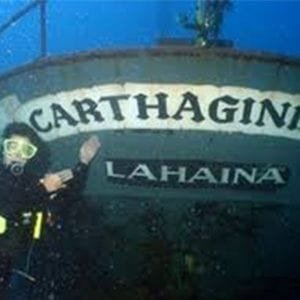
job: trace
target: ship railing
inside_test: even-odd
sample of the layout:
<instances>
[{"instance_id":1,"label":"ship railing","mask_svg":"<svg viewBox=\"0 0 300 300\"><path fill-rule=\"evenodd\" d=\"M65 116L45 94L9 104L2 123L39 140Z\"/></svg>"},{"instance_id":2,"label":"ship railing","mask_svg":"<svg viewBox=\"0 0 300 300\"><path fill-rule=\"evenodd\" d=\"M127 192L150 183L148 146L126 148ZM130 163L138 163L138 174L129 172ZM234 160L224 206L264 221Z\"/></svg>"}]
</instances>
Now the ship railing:
<instances>
[{"instance_id":1,"label":"ship railing","mask_svg":"<svg viewBox=\"0 0 300 300\"><path fill-rule=\"evenodd\" d=\"M10 17L7 21L0 25L0 35L1 35L9 28L13 26L14 26L15 22L16 22L22 18L30 12L35 9L39 9L40 13L39 12L40 20L40 58L45 57L47 54L47 37L46 16L46 4L47 0L34 0L29 3Z\"/></svg>"}]
</instances>

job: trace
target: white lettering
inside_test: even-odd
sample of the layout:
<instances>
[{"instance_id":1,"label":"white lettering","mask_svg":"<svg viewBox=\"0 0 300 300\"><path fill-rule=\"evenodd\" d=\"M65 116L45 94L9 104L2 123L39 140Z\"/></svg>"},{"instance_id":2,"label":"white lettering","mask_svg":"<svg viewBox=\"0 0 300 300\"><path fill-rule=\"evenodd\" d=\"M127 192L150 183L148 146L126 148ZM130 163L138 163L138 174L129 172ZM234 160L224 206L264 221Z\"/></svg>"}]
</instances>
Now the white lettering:
<instances>
[{"instance_id":1,"label":"white lettering","mask_svg":"<svg viewBox=\"0 0 300 300\"><path fill-rule=\"evenodd\" d=\"M217 181L213 174L212 173L209 168L208 168L202 167L204 168L199 168L197 172L188 180L188 183L192 183L196 180L205 180L209 182L210 183L217 183Z\"/></svg>"},{"instance_id":2,"label":"white lettering","mask_svg":"<svg viewBox=\"0 0 300 300\"><path fill-rule=\"evenodd\" d=\"M220 178L220 183L224 184L228 184L229 182L230 169L228 168L222 168L221 179Z\"/></svg>"},{"instance_id":3,"label":"white lettering","mask_svg":"<svg viewBox=\"0 0 300 300\"><path fill-rule=\"evenodd\" d=\"M107 175L108 177L121 178L125 178L125 175L123 174L116 174L114 171L114 162L112 161L106 161L106 167Z\"/></svg>"},{"instance_id":4,"label":"white lettering","mask_svg":"<svg viewBox=\"0 0 300 300\"><path fill-rule=\"evenodd\" d=\"M259 184L260 184L264 181L270 180L275 182L277 184L284 184L285 182L280 173L278 169L276 168L270 168L258 179L256 183Z\"/></svg>"},{"instance_id":5,"label":"white lettering","mask_svg":"<svg viewBox=\"0 0 300 300\"><path fill-rule=\"evenodd\" d=\"M178 182L183 183L186 181L186 167L180 167L176 170L170 170L172 169L168 166L164 165L162 166L161 167L161 181L166 182L168 181L170 175L173 176L178 176Z\"/></svg>"},{"instance_id":6,"label":"white lettering","mask_svg":"<svg viewBox=\"0 0 300 300\"><path fill-rule=\"evenodd\" d=\"M128 179L132 179L134 177L143 177L147 179L152 181L156 181L157 180L155 176L152 173L146 164L139 164L128 177Z\"/></svg>"},{"instance_id":7,"label":"white lettering","mask_svg":"<svg viewBox=\"0 0 300 300\"><path fill-rule=\"evenodd\" d=\"M241 177L245 179L250 183L254 184L255 182L257 169L256 168L252 168L250 175L248 172L241 168L236 168L234 175L233 184L238 184L240 183L240 179Z\"/></svg>"}]
</instances>

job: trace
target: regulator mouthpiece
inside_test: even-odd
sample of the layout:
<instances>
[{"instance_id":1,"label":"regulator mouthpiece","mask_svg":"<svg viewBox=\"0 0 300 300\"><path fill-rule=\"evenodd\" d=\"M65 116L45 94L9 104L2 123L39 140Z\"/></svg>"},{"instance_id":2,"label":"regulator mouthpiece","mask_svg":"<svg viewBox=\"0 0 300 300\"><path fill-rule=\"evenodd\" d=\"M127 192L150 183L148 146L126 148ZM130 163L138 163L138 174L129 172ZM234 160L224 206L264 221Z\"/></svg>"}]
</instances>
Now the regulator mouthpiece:
<instances>
[{"instance_id":1,"label":"regulator mouthpiece","mask_svg":"<svg viewBox=\"0 0 300 300\"><path fill-rule=\"evenodd\" d=\"M14 162L10 167L10 170L13 175L18 176L22 175L24 171L24 164L18 162Z\"/></svg>"}]
</instances>

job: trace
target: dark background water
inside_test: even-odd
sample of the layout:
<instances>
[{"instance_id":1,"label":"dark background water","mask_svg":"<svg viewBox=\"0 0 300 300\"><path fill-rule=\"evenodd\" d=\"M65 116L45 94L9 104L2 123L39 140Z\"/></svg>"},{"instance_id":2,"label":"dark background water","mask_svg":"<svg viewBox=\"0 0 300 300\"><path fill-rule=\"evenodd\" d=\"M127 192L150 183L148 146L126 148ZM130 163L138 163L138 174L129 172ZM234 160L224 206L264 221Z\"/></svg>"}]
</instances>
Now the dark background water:
<instances>
[{"instance_id":1,"label":"dark background water","mask_svg":"<svg viewBox=\"0 0 300 300\"><path fill-rule=\"evenodd\" d=\"M185 29L180 25L179 18L180 14L185 13L193 16L196 0L173 1L169 0L117 0L96 0L80 1L64 0L60 1L48 0L47 9L48 55L58 54L100 48L152 47L156 45L159 38L173 37L182 38L193 38L195 33ZM221 37L233 40L237 49L273 52L291 56L300 56L300 44L299 35L300 21L299 17L300 7L300 1L249 1L242 0L233 2L233 7L226 15ZM10 68L33 60L39 56L39 16L38 9L34 9L0 36L0 71L4 71ZM4 22L15 12L31 1L21 0L0 0L0 25Z\"/></svg>"}]
</instances>

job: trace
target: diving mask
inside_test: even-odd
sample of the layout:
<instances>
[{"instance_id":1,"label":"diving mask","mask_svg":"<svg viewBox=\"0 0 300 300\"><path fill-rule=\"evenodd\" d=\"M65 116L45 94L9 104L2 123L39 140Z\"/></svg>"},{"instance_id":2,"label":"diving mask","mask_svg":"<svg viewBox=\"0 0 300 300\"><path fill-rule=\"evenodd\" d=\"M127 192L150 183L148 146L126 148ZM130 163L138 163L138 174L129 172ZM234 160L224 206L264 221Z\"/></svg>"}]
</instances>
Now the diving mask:
<instances>
[{"instance_id":1,"label":"diving mask","mask_svg":"<svg viewBox=\"0 0 300 300\"><path fill-rule=\"evenodd\" d=\"M36 155L38 148L32 144L23 140L16 138L8 138L10 139L5 139L3 143L4 148L4 152L9 156L17 156L21 158L26 160L30 159Z\"/></svg>"}]
</instances>

